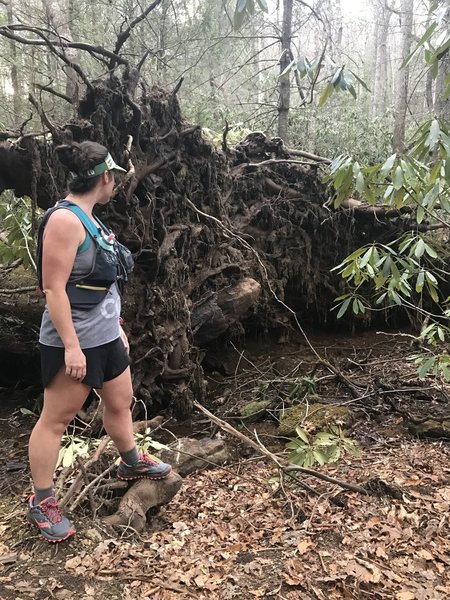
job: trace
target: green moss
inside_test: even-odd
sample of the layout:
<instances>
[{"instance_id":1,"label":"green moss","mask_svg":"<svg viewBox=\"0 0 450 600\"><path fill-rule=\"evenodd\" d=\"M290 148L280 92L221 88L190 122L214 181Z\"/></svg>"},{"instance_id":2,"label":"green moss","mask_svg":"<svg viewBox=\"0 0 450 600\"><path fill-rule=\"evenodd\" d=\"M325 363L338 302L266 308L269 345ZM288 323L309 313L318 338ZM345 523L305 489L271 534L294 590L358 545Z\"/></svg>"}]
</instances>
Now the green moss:
<instances>
[{"instance_id":1,"label":"green moss","mask_svg":"<svg viewBox=\"0 0 450 600\"><path fill-rule=\"evenodd\" d=\"M450 420L445 420L441 422L431 419L429 419L424 422L419 424L414 424L412 423L407 426L410 432L419 437L428 438L439 438L450 439Z\"/></svg>"},{"instance_id":2,"label":"green moss","mask_svg":"<svg viewBox=\"0 0 450 600\"><path fill-rule=\"evenodd\" d=\"M337 424L350 425L352 420L352 413L348 408L340 406L336 406L320 403L314 403L307 405L303 404L293 407L287 409L282 413L278 430L279 436L291 437L296 435L295 432L296 427L306 424L313 425L315 430L323 430L330 425Z\"/></svg>"},{"instance_id":3,"label":"green moss","mask_svg":"<svg viewBox=\"0 0 450 600\"><path fill-rule=\"evenodd\" d=\"M240 416L248 420L256 420L264 414L271 404L271 400L265 400L261 401L254 401L247 404L240 408Z\"/></svg>"}]
</instances>

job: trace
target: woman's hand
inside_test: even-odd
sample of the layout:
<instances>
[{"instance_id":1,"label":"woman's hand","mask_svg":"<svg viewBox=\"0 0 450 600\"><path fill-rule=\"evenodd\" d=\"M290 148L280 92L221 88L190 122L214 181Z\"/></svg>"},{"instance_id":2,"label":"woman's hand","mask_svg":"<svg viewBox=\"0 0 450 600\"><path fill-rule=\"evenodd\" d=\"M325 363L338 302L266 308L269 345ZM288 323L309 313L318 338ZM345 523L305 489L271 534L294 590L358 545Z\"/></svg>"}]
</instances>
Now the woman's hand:
<instances>
[{"instance_id":1,"label":"woman's hand","mask_svg":"<svg viewBox=\"0 0 450 600\"><path fill-rule=\"evenodd\" d=\"M79 346L72 348L65 348L65 356L66 374L71 377L75 380L81 382L84 378L86 374L86 357Z\"/></svg>"},{"instance_id":2,"label":"woman's hand","mask_svg":"<svg viewBox=\"0 0 450 600\"><path fill-rule=\"evenodd\" d=\"M129 354L129 344L127 336L124 331L122 327L120 327L120 339L121 339L123 343L127 353Z\"/></svg>"}]
</instances>

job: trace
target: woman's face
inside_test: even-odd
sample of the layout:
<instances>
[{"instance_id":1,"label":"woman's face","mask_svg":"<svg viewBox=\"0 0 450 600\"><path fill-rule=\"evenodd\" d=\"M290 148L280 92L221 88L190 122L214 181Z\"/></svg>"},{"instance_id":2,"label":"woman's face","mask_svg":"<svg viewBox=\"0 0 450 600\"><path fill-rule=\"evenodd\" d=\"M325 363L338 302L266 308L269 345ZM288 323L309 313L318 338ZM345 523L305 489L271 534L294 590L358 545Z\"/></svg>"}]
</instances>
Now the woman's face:
<instances>
[{"instance_id":1,"label":"woman's face","mask_svg":"<svg viewBox=\"0 0 450 600\"><path fill-rule=\"evenodd\" d=\"M98 201L99 204L106 204L110 201L112 194L115 182L115 177L113 171L107 171L103 173L99 183L101 187L100 190L100 197Z\"/></svg>"}]
</instances>

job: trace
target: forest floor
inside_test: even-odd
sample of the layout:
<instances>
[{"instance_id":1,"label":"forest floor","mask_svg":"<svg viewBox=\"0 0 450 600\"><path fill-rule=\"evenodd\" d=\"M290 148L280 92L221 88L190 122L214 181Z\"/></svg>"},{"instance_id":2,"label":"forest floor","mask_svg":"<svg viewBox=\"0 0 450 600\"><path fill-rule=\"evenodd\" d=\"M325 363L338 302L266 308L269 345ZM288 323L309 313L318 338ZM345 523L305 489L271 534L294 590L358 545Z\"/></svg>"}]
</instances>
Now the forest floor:
<instances>
[{"instance_id":1,"label":"forest floor","mask_svg":"<svg viewBox=\"0 0 450 600\"><path fill-rule=\"evenodd\" d=\"M377 492L364 496L312 477L301 479L318 492L309 496L285 479L280 481L276 470L264 458L241 443L231 440L237 460L223 468L195 473L185 478L180 493L153 517L147 530L141 535L128 531L113 533L91 519L85 506L72 516L78 532L71 541L54 546L45 542L24 523L25 505L30 486L26 462L26 443L33 420L19 412L20 403L11 395L0 407L0 432L3 448L0 469L0 600L25 600L31 598L131 600L145 598L164 600L191 598L217 600L258 598L327 600L360 598L367 599L426 600L450 598L450 444L444 440L418 440L405 425L405 407L417 417L449 412L447 389L431 379L417 380L415 366L404 359L415 352L407 336L367 333L350 336L312 336L314 347L353 381L365 379L396 386L395 403L386 402L384 395L365 393L360 401L351 398L348 389L325 370L315 370L316 393L324 400L355 405L356 418L348 434L360 444L360 456L346 455L337 463L320 467L320 472L353 484L378 481ZM235 414L242 403L254 399L270 379L312 373L315 359L303 344L265 346L256 344L233 357L224 373L211 374L209 409L224 418ZM273 420L241 427L249 437L255 428L261 441L273 451L282 451ZM199 416L191 424L192 436L224 436L222 432Z\"/></svg>"}]
</instances>

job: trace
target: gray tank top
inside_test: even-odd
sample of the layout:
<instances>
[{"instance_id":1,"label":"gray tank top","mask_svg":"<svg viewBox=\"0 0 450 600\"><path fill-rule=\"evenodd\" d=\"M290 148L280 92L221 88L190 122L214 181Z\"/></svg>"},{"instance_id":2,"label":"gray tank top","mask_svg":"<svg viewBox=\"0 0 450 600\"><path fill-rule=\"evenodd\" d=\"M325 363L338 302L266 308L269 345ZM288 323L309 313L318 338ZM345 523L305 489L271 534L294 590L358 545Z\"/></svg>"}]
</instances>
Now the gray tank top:
<instances>
[{"instance_id":1,"label":"gray tank top","mask_svg":"<svg viewBox=\"0 0 450 600\"><path fill-rule=\"evenodd\" d=\"M102 345L117 339L120 335L119 317L121 312L121 299L116 284L113 284L104 300L90 310L72 309L72 319L81 348L86 349ZM86 240L79 249L83 249L76 254L71 276L80 276L87 275L90 271L94 256L97 248L88 235L87 236L91 243L86 248ZM64 345L50 317L47 306L42 317L39 342L44 345L63 348Z\"/></svg>"}]
</instances>

